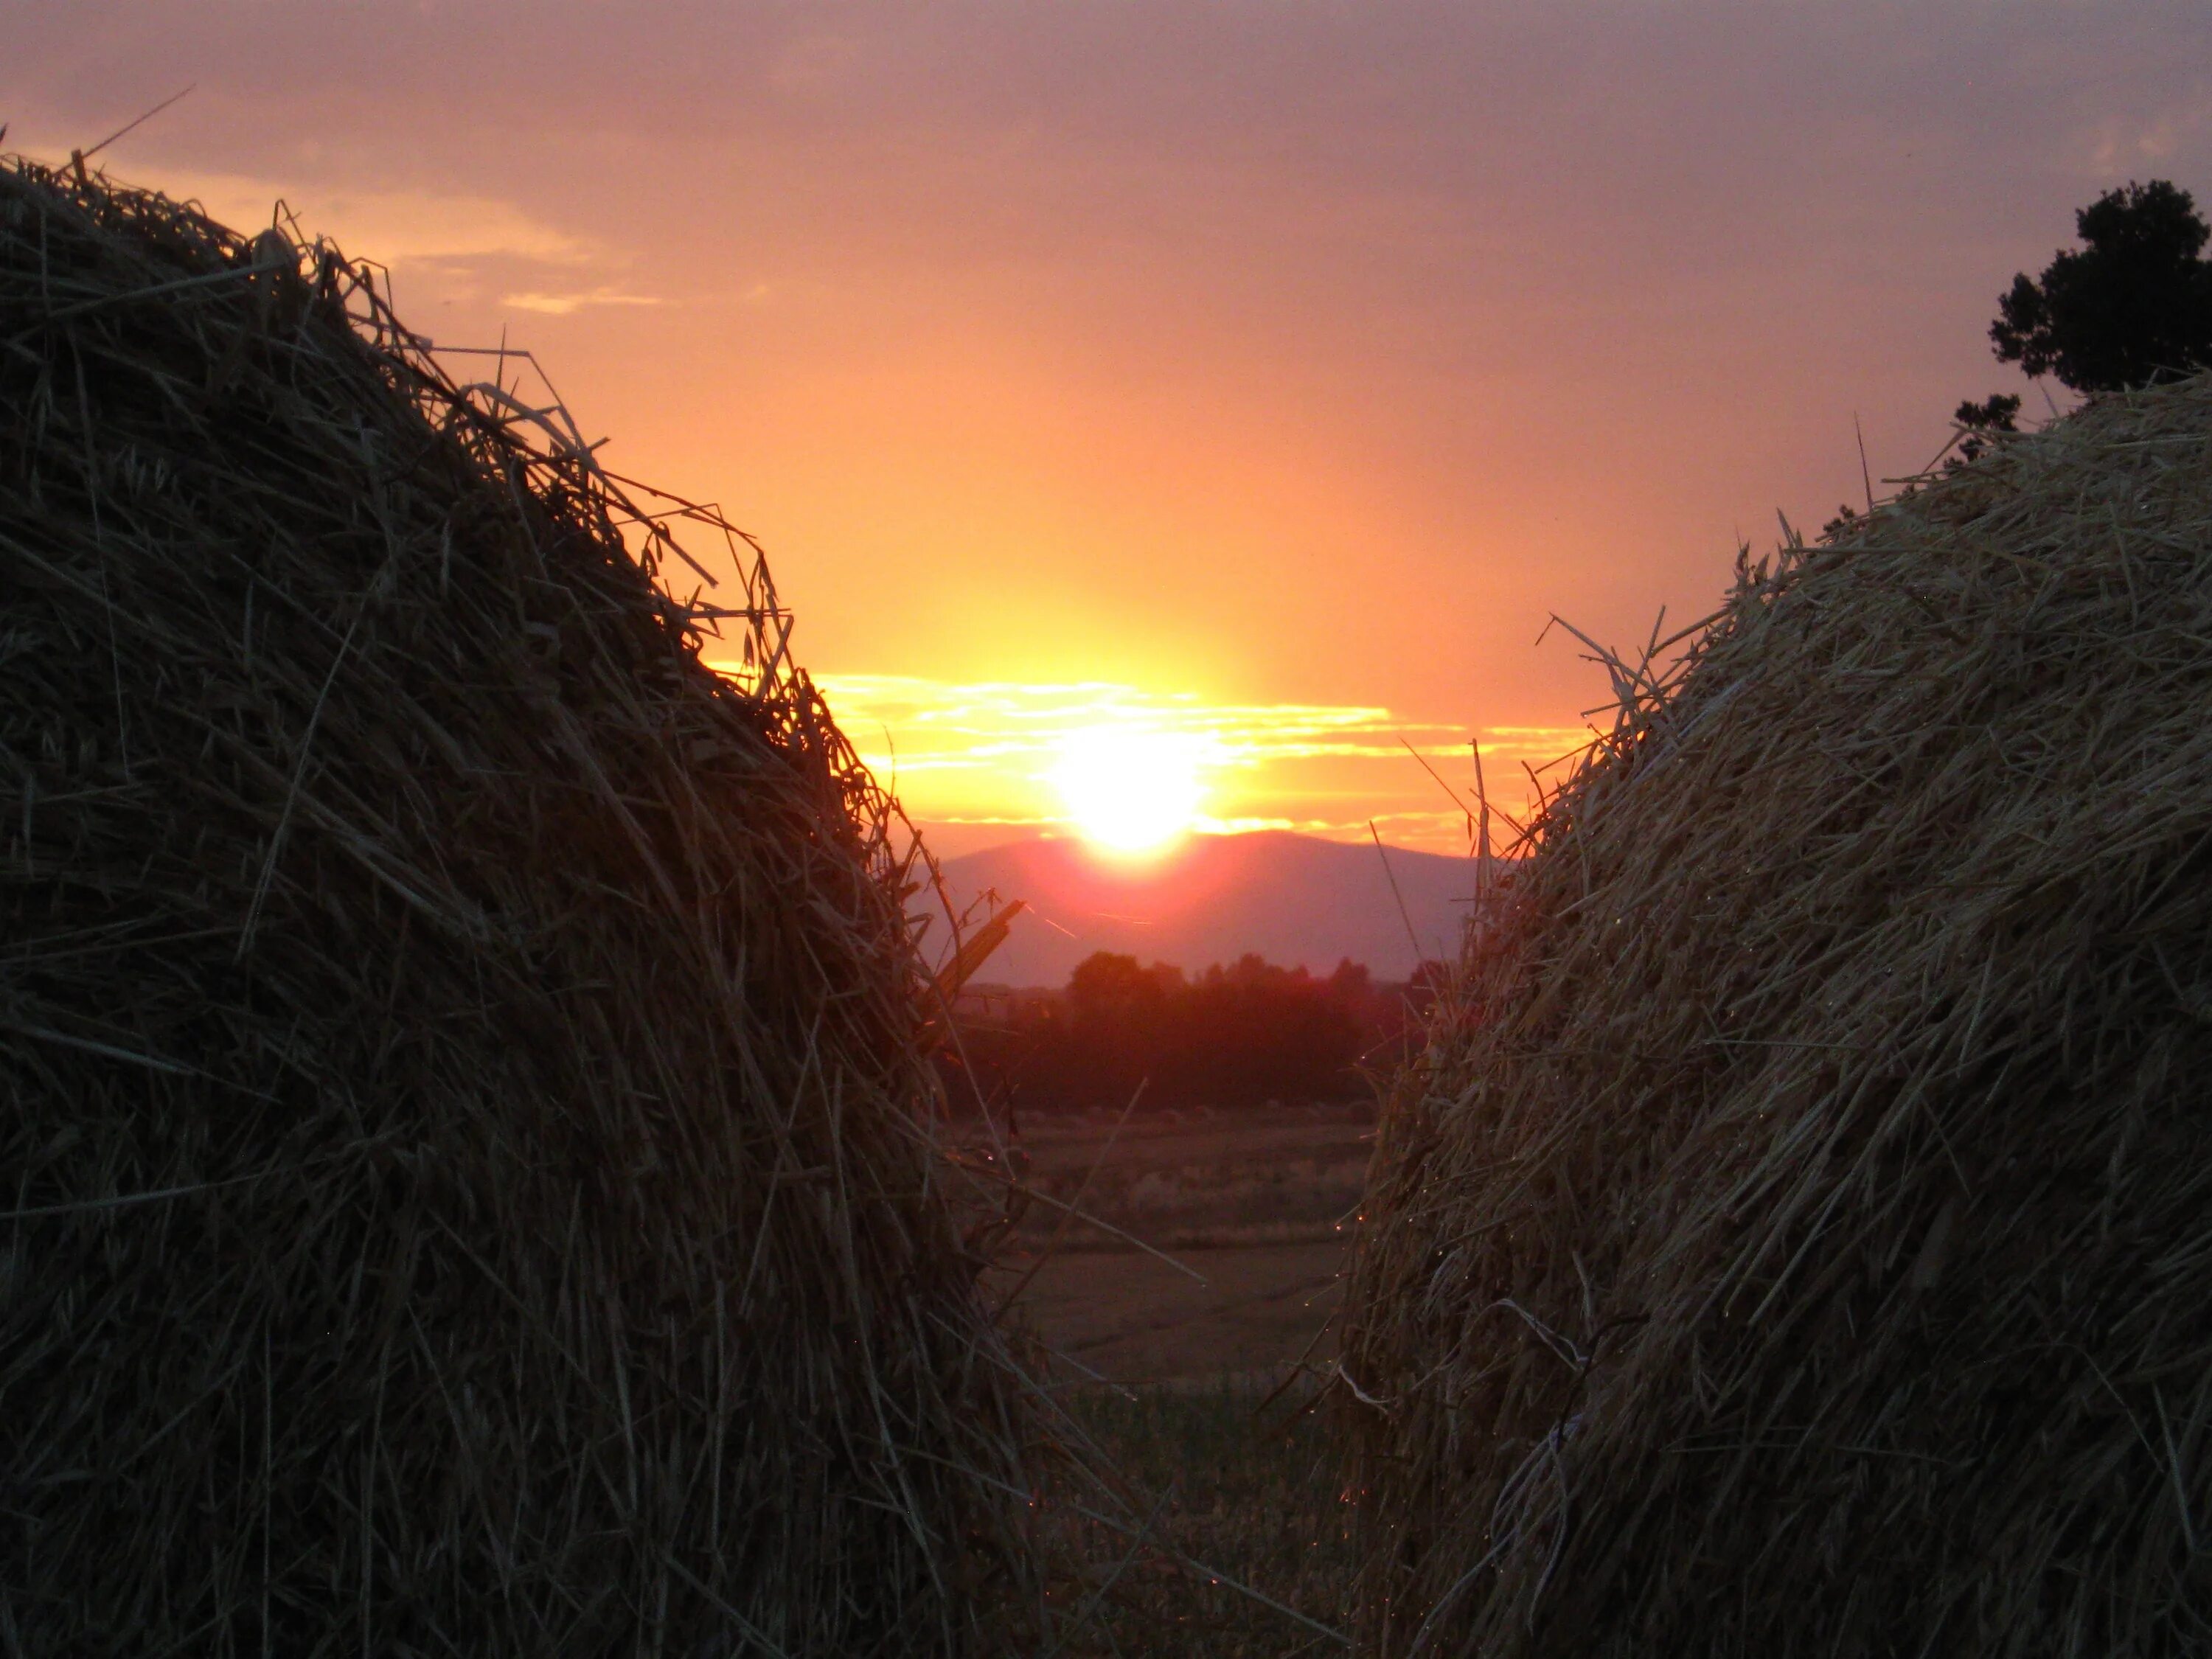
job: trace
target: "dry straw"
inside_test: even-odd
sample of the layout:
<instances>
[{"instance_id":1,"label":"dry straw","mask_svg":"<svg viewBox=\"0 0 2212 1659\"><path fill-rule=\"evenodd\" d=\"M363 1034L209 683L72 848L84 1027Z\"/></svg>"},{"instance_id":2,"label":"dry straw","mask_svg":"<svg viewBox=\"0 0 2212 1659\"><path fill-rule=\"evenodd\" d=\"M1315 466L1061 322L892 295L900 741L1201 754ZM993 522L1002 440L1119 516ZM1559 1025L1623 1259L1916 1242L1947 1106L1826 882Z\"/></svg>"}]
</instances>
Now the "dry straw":
<instances>
[{"instance_id":1,"label":"dry straw","mask_svg":"<svg viewBox=\"0 0 2212 1659\"><path fill-rule=\"evenodd\" d=\"M1358 1251L1343 1365L1368 1542L1361 1636L1378 1656L2183 1655L2212 1644L2212 378L2097 404L1755 570L1668 667L1614 660L1619 724L1546 806L1495 929L1470 946L1457 1001L1389 1105Z\"/></svg>"},{"instance_id":2,"label":"dry straw","mask_svg":"<svg viewBox=\"0 0 2212 1659\"><path fill-rule=\"evenodd\" d=\"M396 323L370 270L272 230L251 242L162 198L15 160L0 167L0 1652L418 1655L948 1653L1018 1646L1039 1615L1019 1386L988 1322L932 1151L922 1000L884 800L783 649L787 624L746 544L730 541L750 590L730 606L677 603L655 585L678 530L721 537L717 516L610 478L550 398L522 398L503 357L461 386ZM723 621L742 630L751 668L734 682L702 666L701 635Z\"/></svg>"}]
</instances>

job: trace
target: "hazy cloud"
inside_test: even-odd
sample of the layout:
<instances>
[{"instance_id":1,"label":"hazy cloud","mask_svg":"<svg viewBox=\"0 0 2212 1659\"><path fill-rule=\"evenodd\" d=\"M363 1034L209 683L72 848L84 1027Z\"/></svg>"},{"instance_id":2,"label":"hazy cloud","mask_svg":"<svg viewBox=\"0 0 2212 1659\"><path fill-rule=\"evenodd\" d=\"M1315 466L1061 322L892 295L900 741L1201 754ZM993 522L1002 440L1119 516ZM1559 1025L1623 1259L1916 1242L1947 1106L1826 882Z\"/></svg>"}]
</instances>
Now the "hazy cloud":
<instances>
[{"instance_id":1,"label":"hazy cloud","mask_svg":"<svg viewBox=\"0 0 2212 1659\"><path fill-rule=\"evenodd\" d=\"M1368 819L1389 820L1400 839L1455 848L1464 841L1465 810L1449 802L1416 755L1443 774L1462 777L1464 801L1474 801L1469 739L1479 738L1499 791L1498 804L1518 814L1528 798L1522 763L1540 768L1584 748L1592 734L1587 728L1508 727L1480 731L1407 720L1380 706L1224 703L1119 684L950 684L913 676L825 674L817 677L834 713L878 776L895 782L910 814L930 821L1045 825L1065 817L1051 777L1071 743L1100 732L1125 730L1184 741L1195 753L1207 792L1207 829L1291 828L1328 836L1365 836ZM1361 803L1351 815L1340 810L1346 800Z\"/></svg>"},{"instance_id":2,"label":"hazy cloud","mask_svg":"<svg viewBox=\"0 0 2212 1659\"><path fill-rule=\"evenodd\" d=\"M159 184L170 196L199 201L211 215L237 227L267 225L281 204L308 235L326 235L350 252L391 265L416 261L469 262L496 257L557 267L578 267L605 259L606 251L585 236L551 226L512 202L481 196L448 194L432 191L391 191L283 181L277 177L164 168Z\"/></svg>"},{"instance_id":3,"label":"hazy cloud","mask_svg":"<svg viewBox=\"0 0 2212 1659\"><path fill-rule=\"evenodd\" d=\"M588 290L559 293L529 291L505 294L499 301L503 307L552 315L567 315L590 307L655 307L665 302L658 297L626 292L602 285Z\"/></svg>"}]
</instances>

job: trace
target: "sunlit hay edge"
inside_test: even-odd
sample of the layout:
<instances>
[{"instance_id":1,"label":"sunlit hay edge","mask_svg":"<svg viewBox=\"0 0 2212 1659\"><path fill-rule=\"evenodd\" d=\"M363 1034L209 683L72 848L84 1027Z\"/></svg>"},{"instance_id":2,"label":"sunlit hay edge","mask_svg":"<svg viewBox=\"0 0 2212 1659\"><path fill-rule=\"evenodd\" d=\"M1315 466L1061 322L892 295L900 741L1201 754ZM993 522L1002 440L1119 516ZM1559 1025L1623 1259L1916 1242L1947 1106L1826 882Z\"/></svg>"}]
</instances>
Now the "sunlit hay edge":
<instances>
[{"instance_id":1,"label":"sunlit hay edge","mask_svg":"<svg viewBox=\"0 0 2212 1659\"><path fill-rule=\"evenodd\" d=\"M714 514L611 479L549 395L523 395L512 359L478 358L483 384L462 386L394 320L369 269L273 231L251 241L162 197L14 159L0 165L0 1644L16 1653L860 1654L1009 1652L1034 1638L1042 1603L1024 1387L980 1303L933 1147L921 998L886 802L784 650L787 623L750 548ZM728 540L746 591L720 610L659 591L675 530ZM697 653L720 621L743 629L749 673L720 679Z\"/></svg>"},{"instance_id":2,"label":"sunlit hay edge","mask_svg":"<svg viewBox=\"0 0 2212 1659\"><path fill-rule=\"evenodd\" d=\"M1423 1057L1400 1079L1386 1114L1354 1269L1342 1366L1365 1538L1360 1637L1374 1655L2174 1654L2203 1651L2212 1624L2212 377L2098 403L1873 513L1832 545L1792 546L1752 570L1672 669L1615 662L1619 724L1552 800Z\"/></svg>"}]
</instances>

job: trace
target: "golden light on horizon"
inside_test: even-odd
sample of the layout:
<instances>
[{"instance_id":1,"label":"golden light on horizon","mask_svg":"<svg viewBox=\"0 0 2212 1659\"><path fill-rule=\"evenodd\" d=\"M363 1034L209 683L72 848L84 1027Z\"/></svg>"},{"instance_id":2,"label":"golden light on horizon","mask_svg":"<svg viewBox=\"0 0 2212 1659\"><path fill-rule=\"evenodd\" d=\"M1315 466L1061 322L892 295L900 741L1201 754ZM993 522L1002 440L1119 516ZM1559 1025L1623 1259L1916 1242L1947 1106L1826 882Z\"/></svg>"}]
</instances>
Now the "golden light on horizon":
<instances>
[{"instance_id":1,"label":"golden light on horizon","mask_svg":"<svg viewBox=\"0 0 2212 1659\"><path fill-rule=\"evenodd\" d=\"M1073 823L1087 842L1115 854L1140 854L1163 848L1193 830L1206 793L1200 778L1203 742L1187 734L1107 726L1072 732L1062 742L1060 757L1051 775Z\"/></svg>"},{"instance_id":2,"label":"golden light on horizon","mask_svg":"<svg viewBox=\"0 0 2212 1659\"><path fill-rule=\"evenodd\" d=\"M1087 832L1062 776L1096 732L1160 743L1166 751L1126 792L1133 802L1151 776L1189 769L1199 787L1181 828L1201 835L1275 830L1365 842L1372 823L1390 843L1442 853L1464 852L1469 836L1465 813L1407 749L1473 795L1468 739L1480 736L1494 802L1519 815L1528 807L1521 762L1541 769L1589 741L1588 728L1486 726L1478 728L1411 719L1374 705L1214 701L1196 694L1099 680L1033 684L831 672L813 677L863 759L915 817L974 838L998 832L1080 835L1103 849L1109 841Z\"/></svg>"}]
</instances>

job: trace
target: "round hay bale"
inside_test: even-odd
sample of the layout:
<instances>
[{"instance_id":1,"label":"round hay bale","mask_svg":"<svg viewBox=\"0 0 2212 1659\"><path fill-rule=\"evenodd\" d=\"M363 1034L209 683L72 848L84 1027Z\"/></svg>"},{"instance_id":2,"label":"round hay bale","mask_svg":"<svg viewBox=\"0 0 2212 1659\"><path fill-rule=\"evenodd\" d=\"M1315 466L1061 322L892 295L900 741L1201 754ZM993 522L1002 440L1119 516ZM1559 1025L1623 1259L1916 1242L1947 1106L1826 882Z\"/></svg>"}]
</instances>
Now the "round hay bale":
<instances>
[{"instance_id":1,"label":"round hay bale","mask_svg":"<svg viewBox=\"0 0 2212 1659\"><path fill-rule=\"evenodd\" d=\"M1368 1540L1362 1632L1374 1653L1583 1656L2160 1655L2203 1652L2212 1638L2212 378L2100 402L1873 513L1832 544L1791 547L1752 570L1672 670L1616 663L1620 723L1549 802L1422 1060L1398 1081L1370 1187L1343 1364Z\"/></svg>"},{"instance_id":2,"label":"round hay bale","mask_svg":"<svg viewBox=\"0 0 2212 1659\"><path fill-rule=\"evenodd\" d=\"M1018 1385L979 1300L933 1145L917 969L883 799L781 647L787 626L761 572L722 617L743 624L754 670L733 682L699 659L714 606L678 604L655 586L672 521L716 532L720 520L610 480L557 410L523 402L488 356L483 386L458 386L393 319L368 270L273 231L250 241L167 199L15 161L0 167L0 1648L11 1654L901 1654L1006 1650L1036 1604Z\"/></svg>"}]
</instances>

